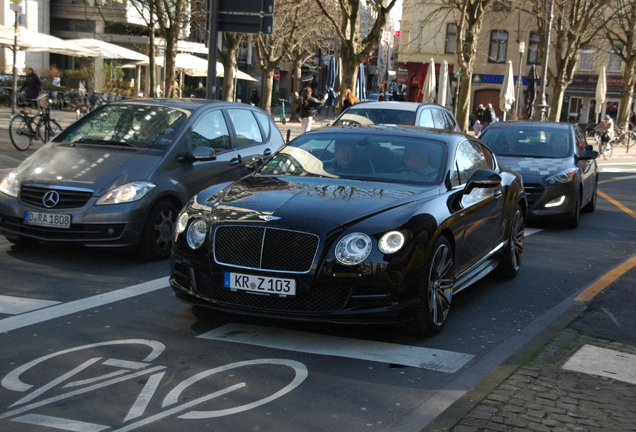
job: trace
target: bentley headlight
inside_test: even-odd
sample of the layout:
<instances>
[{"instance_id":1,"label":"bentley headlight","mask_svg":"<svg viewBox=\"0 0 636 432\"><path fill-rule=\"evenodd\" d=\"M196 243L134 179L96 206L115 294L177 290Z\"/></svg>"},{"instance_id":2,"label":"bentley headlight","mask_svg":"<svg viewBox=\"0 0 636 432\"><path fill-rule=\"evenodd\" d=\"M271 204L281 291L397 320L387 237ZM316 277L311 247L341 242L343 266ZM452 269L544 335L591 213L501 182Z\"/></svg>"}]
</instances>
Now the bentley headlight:
<instances>
[{"instance_id":1,"label":"bentley headlight","mask_svg":"<svg viewBox=\"0 0 636 432\"><path fill-rule=\"evenodd\" d=\"M372 245L370 237L363 233L352 233L341 239L336 246L335 253L337 260L341 263L347 265L355 265L365 260L369 255L371 251Z\"/></svg>"},{"instance_id":2,"label":"bentley headlight","mask_svg":"<svg viewBox=\"0 0 636 432\"><path fill-rule=\"evenodd\" d=\"M0 183L0 192L8 195L14 197L18 197L19 187L19 183L17 177L17 171L13 169Z\"/></svg>"},{"instance_id":3,"label":"bentley headlight","mask_svg":"<svg viewBox=\"0 0 636 432\"><path fill-rule=\"evenodd\" d=\"M576 172L576 168L571 168L566 170L547 178L546 181L550 184L564 184L572 181L574 178Z\"/></svg>"},{"instance_id":4,"label":"bentley headlight","mask_svg":"<svg viewBox=\"0 0 636 432\"><path fill-rule=\"evenodd\" d=\"M156 187L156 185L150 182L144 181L137 181L113 188L97 200L96 205L103 205L124 203L137 201L144 197L152 188Z\"/></svg>"},{"instance_id":5,"label":"bentley headlight","mask_svg":"<svg viewBox=\"0 0 636 432\"><path fill-rule=\"evenodd\" d=\"M187 212L183 212L178 217L175 230L177 235L185 231L188 221L189 216Z\"/></svg>"},{"instance_id":6,"label":"bentley headlight","mask_svg":"<svg viewBox=\"0 0 636 432\"><path fill-rule=\"evenodd\" d=\"M205 220L198 218L191 223L186 232L186 237L189 247L193 249L197 249L202 246L205 240L207 231L207 224Z\"/></svg>"},{"instance_id":7,"label":"bentley headlight","mask_svg":"<svg viewBox=\"0 0 636 432\"><path fill-rule=\"evenodd\" d=\"M396 231L392 231L383 235L379 242L379 248L383 253L388 254L394 253L401 249L404 244L405 240L404 235L400 232Z\"/></svg>"}]
</instances>

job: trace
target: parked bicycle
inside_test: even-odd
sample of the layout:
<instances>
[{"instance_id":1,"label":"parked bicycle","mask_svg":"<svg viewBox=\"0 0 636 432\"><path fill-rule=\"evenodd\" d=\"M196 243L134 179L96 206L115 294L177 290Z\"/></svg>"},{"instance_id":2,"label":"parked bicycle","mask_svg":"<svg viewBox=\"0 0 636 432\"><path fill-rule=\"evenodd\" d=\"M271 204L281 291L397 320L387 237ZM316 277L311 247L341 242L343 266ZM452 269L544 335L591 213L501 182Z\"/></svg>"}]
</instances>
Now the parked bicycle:
<instances>
[{"instance_id":1,"label":"parked bicycle","mask_svg":"<svg viewBox=\"0 0 636 432\"><path fill-rule=\"evenodd\" d=\"M615 127L614 132L614 144L618 146L626 146L626 153L628 153L630 147L634 146L636 143L636 132L634 129L634 125L629 122L624 122Z\"/></svg>"},{"instance_id":2,"label":"parked bicycle","mask_svg":"<svg viewBox=\"0 0 636 432\"><path fill-rule=\"evenodd\" d=\"M9 125L9 132L12 143L18 150L23 151L27 150L31 145L34 140L40 140L44 143L46 143L62 131L62 127L56 120L51 118L51 113L48 101L48 94L44 93L39 98L23 102L19 104L22 108L19 112L11 117ZM31 115L28 108L29 102L38 107L35 111L35 114Z\"/></svg>"}]
</instances>

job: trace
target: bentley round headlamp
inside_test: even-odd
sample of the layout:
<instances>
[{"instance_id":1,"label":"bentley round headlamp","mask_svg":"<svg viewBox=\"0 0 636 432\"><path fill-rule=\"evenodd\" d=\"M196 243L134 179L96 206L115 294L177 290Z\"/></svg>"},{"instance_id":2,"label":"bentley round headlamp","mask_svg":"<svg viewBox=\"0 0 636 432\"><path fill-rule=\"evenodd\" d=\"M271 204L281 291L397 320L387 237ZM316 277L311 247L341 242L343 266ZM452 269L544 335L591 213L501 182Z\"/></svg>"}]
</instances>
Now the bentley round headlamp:
<instances>
[{"instance_id":1,"label":"bentley round headlamp","mask_svg":"<svg viewBox=\"0 0 636 432\"><path fill-rule=\"evenodd\" d=\"M177 235L185 231L187 224L189 216L187 212L182 212L178 218L175 230Z\"/></svg>"},{"instance_id":2,"label":"bentley round headlamp","mask_svg":"<svg viewBox=\"0 0 636 432\"><path fill-rule=\"evenodd\" d=\"M363 233L352 233L341 239L336 246L335 251L336 259L341 263L347 265L355 265L365 260L371 252L372 246L371 240L369 236Z\"/></svg>"},{"instance_id":3,"label":"bentley round headlamp","mask_svg":"<svg viewBox=\"0 0 636 432\"><path fill-rule=\"evenodd\" d=\"M207 224L205 220L198 218L191 223L186 232L186 239L189 247L193 249L197 249L202 246L205 240L207 232Z\"/></svg>"},{"instance_id":4,"label":"bentley round headlamp","mask_svg":"<svg viewBox=\"0 0 636 432\"><path fill-rule=\"evenodd\" d=\"M404 235L400 232L396 231L392 231L383 235L379 242L379 249L384 253L389 254L394 253L401 249L404 244L405 240Z\"/></svg>"}]
</instances>

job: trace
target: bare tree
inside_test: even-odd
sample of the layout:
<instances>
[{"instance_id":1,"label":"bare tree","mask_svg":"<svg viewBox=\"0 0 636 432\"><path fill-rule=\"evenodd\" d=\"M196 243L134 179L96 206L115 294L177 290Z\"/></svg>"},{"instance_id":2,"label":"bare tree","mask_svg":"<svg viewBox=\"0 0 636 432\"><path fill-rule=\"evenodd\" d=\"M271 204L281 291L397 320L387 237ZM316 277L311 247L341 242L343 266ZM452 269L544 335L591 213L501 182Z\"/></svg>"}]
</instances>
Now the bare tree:
<instances>
[{"instance_id":1,"label":"bare tree","mask_svg":"<svg viewBox=\"0 0 636 432\"><path fill-rule=\"evenodd\" d=\"M342 70L341 89L355 89L359 64L367 60L379 44L381 39L384 28L389 16L390 12L398 0L389 0L388 5L384 5L386 0L338 0L339 8L334 8L324 0L315 0L323 13L332 24L332 28L341 45ZM371 16L375 16L375 20L369 32L365 35L361 30L361 23L362 19L361 10L364 4L372 11Z\"/></svg>"},{"instance_id":2,"label":"bare tree","mask_svg":"<svg viewBox=\"0 0 636 432\"><path fill-rule=\"evenodd\" d=\"M315 28L311 24L312 16L306 11L312 0L284 0L277 3L274 15L275 24L273 33L269 35L254 35L253 39L258 61L264 77L262 100L262 108L271 114L271 109L273 86L273 75L276 67L284 60L290 57L292 52L296 50L302 41L309 38Z\"/></svg>"},{"instance_id":3,"label":"bare tree","mask_svg":"<svg viewBox=\"0 0 636 432\"><path fill-rule=\"evenodd\" d=\"M548 70L549 82L553 89L552 98L550 102L550 111L548 119L552 121L559 121L565 91L574 78L581 50L592 44L604 27L605 17L605 12L610 0L536 0L531 3L532 9L527 8L528 2L521 1L516 7L536 16L539 30L544 41L549 15L548 2L553 1L554 11L553 33L550 41L554 54L553 58L548 60L549 64L553 63L555 67Z\"/></svg>"},{"instance_id":4,"label":"bare tree","mask_svg":"<svg viewBox=\"0 0 636 432\"><path fill-rule=\"evenodd\" d=\"M615 54L624 62L623 77L623 82L621 92L620 110L618 114L617 125L629 120L633 89L636 83L636 3L632 0L613 0L611 4L611 9L613 12L612 19L608 21L605 27L605 34Z\"/></svg>"},{"instance_id":5,"label":"bare tree","mask_svg":"<svg viewBox=\"0 0 636 432\"><path fill-rule=\"evenodd\" d=\"M237 68L237 54L242 44L246 39L248 35L236 33L223 33L224 46L226 47L226 51L220 50L218 52L218 56L224 68L224 75L221 99L225 101L234 101L234 79L235 71Z\"/></svg>"}]
</instances>

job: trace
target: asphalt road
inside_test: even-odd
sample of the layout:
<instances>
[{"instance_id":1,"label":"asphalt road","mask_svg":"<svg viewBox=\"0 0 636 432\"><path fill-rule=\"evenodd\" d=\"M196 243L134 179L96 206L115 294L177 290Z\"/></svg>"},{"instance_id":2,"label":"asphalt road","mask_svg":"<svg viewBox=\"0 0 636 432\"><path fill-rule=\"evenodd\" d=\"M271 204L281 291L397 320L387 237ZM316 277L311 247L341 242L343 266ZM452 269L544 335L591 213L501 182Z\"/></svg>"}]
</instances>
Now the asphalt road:
<instances>
[{"instance_id":1,"label":"asphalt road","mask_svg":"<svg viewBox=\"0 0 636 432\"><path fill-rule=\"evenodd\" d=\"M415 338L381 326L329 326L287 323L196 313L190 307L174 300L167 285L168 262L144 263L132 253L50 245L19 247L0 239L0 295L11 300L0 314L0 407L0 430L9 431L72 430L128 430L171 431L175 429L239 431L250 430L304 431L343 430L418 431L540 333L563 316L584 310L584 304L574 300L584 289L636 253L634 217L606 199L600 199L596 212L583 215L580 227L575 230L546 226L529 227L522 270L512 282L489 277L456 296L445 332L435 338ZM612 337L617 331L614 319L623 324L623 314L634 319L630 307L616 308L631 291L604 295L606 303L585 312L579 322ZM603 173L601 191L631 209L636 209L632 193L636 180L625 174ZM605 326L599 325L595 311L605 318Z\"/></svg>"},{"instance_id":2,"label":"asphalt road","mask_svg":"<svg viewBox=\"0 0 636 432\"><path fill-rule=\"evenodd\" d=\"M173 299L167 283L168 262L143 263L134 253L45 244L18 247L0 238L0 409L0 431L78 430L85 431L120 430L171 431L175 429L239 431L251 430L302 431L345 430L419 431L552 325L580 314L572 325L586 333L634 344L633 276L631 272L586 303L576 299L590 287L636 254L635 164L631 156L601 162L601 185L597 211L583 215L579 228L572 230L546 224L528 227L523 265L516 279L509 281L488 277L455 297L447 327L435 338L415 338L381 326L331 326L285 323L202 313ZM0 151L0 168L11 168L27 155L8 148Z\"/></svg>"}]
</instances>

